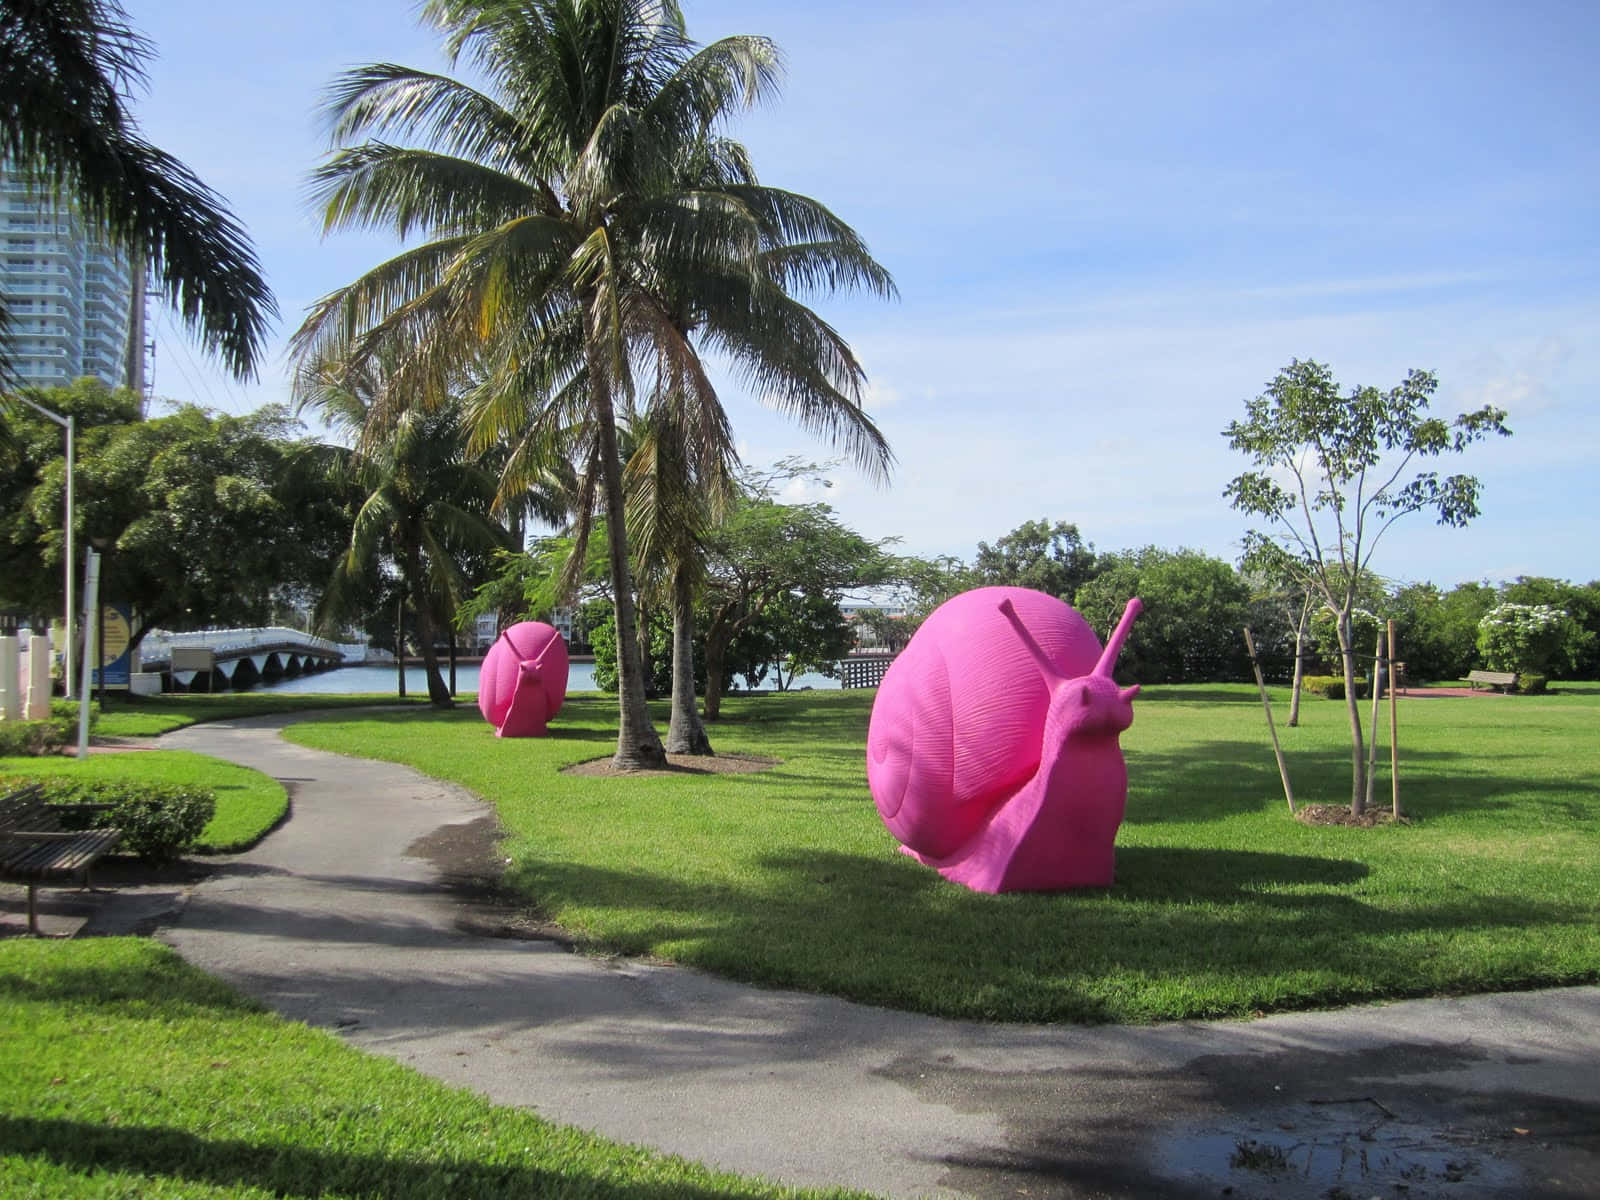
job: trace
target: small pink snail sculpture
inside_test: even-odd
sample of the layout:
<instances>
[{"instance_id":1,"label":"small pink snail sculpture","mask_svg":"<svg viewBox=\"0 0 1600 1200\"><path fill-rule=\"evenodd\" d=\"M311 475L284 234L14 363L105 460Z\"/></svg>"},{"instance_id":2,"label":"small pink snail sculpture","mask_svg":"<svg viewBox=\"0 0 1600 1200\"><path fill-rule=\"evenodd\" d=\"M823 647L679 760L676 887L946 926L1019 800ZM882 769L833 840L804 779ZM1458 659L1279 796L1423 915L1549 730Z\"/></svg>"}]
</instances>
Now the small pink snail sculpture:
<instances>
[{"instance_id":1,"label":"small pink snail sculpture","mask_svg":"<svg viewBox=\"0 0 1600 1200\"><path fill-rule=\"evenodd\" d=\"M498 737L533 737L546 735L548 721L554 718L564 702L569 670L567 646L559 631L549 624L529 621L514 625L502 631L481 665L478 701L481 714L494 726Z\"/></svg>"},{"instance_id":2,"label":"small pink snail sculpture","mask_svg":"<svg viewBox=\"0 0 1600 1200\"><path fill-rule=\"evenodd\" d=\"M1092 628L1078 612L1057 598L1022 587L987 587L954 596L930 615L886 673L871 713L867 746L868 783L880 816L907 853L953 881L983 893L1109 886L1114 880L1114 840L1126 807L1127 773L1117 737L1131 724L1138 685L1120 690L1112 679L1113 666L1143 603L1133 597L1103 650Z\"/></svg>"}]
</instances>

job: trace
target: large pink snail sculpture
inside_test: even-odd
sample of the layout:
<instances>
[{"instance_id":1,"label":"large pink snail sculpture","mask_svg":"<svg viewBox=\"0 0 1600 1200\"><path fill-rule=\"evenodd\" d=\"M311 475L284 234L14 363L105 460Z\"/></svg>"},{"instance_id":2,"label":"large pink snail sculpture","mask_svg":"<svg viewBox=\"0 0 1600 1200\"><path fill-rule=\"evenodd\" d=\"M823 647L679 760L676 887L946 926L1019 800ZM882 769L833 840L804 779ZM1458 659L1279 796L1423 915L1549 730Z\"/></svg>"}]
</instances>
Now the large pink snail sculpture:
<instances>
[{"instance_id":1,"label":"large pink snail sculpture","mask_svg":"<svg viewBox=\"0 0 1600 1200\"><path fill-rule=\"evenodd\" d=\"M494 725L498 737L529 737L546 735L548 721L554 718L564 702L569 670L568 649L559 631L549 624L529 621L516 624L503 631L482 661L477 703L484 718Z\"/></svg>"},{"instance_id":2,"label":"large pink snail sculpture","mask_svg":"<svg viewBox=\"0 0 1600 1200\"><path fill-rule=\"evenodd\" d=\"M950 879L979 892L1042 891L1111 885L1114 878L1114 839L1124 814L1128 776L1117 737L1132 723L1137 685L1119 690L1111 671L1143 603L1133 597L1103 650L1092 628L1078 612L1056 597L1021 587L988 587L960 594L933 611L886 673L871 713L867 747L868 783L880 815L906 852Z\"/></svg>"}]
</instances>

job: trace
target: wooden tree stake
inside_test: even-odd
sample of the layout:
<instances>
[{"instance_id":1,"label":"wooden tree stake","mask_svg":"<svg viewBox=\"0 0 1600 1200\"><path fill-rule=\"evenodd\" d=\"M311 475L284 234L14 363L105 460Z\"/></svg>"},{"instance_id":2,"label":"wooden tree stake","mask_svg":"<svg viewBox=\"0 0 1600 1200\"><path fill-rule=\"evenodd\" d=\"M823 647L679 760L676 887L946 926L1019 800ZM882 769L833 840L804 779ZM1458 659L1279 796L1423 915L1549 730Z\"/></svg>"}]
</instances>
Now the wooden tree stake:
<instances>
[{"instance_id":1,"label":"wooden tree stake","mask_svg":"<svg viewBox=\"0 0 1600 1200\"><path fill-rule=\"evenodd\" d=\"M1389 667L1390 709L1392 808L1393 816L1397 819L1401 817L1398 774L1397 713L1395 656L1396 652L1395 629L1394 619L1390 619L1387 623Z\"/></svg>"},{"instance_id":2,"label":"wooden tree stake","mask_svg":"<svg viewBox=\"0 0 1600 1200\"><path fill-rule=\"evenodd\" d=\"M1257 657L1252 635L1250 630L1247 626L1243 631L1247 649L1263 704L1276 759L1286 798L1291 815L1295 814L1295 805L1285 762L1276 732L1270 703Z\"/></svg>"}]
</instances>

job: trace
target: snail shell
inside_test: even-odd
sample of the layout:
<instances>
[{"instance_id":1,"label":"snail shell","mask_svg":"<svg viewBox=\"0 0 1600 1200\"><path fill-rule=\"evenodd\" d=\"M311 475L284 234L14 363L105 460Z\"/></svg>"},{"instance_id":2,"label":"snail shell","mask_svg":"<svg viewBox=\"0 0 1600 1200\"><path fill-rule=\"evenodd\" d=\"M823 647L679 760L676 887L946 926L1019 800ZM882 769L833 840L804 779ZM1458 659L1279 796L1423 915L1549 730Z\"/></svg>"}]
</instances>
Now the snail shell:
<instances>
[{"instance_id":1,"label":"snail shell","mask_svg":"<svg viewBox=\"0 0 1600 1200\"><path fill-rule=\"evenodd\" d=\"M1031 589L989 586L957 595L931 614L887 671L874 704L868 731L867 771L870 790L884 823L907 848L929 858L944 858L964 846L998 808L1038 771L1050 692L1033 655L999 607L1006 599L1061 677L1075 678L1093 673L1103 649L1091 626L1077 611L1059 599Z\"/></svg>"},{"instance_id":2,"label":"snail shell","mask_svg":"<svg viewBox=\"0 0 1600 1200\"><path fill-rule=\"evenodd\" d=\"M501 734L524 735L520 727L514 733L506 725L520 691L524 705L538 715L527 722L512 722L513 726L526 725L528 729L543 733L543 723L555 717L564 702L569 672L569 658L564 639L556 628L546 623L530 621L516 624L504 629L484 658L480 671L478 705L481 713ZM528 694L530 688L541 693L536 697Z\"/></svg>"}]
</instances>

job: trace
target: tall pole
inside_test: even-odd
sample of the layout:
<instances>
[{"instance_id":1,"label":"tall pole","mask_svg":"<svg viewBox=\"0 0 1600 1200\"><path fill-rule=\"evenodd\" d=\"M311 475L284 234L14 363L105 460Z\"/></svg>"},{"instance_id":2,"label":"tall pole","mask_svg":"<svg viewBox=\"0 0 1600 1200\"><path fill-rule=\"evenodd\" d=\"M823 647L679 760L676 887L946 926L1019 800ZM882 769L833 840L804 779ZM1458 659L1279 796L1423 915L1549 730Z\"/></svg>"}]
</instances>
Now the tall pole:
<instances>
[{"instance_id":1,"label":"tall pole","mask_svg":"<svg viewBox=\"0 0 1600 1200\"><path fill-rule=\"evenodd\" d=\"M65 432L65 476L66 484L63 551L65 567L64 574L64 627L63 672L64 696L69 699L73 697L74 654L75 588L74 503L75 415L69 414L64 416L31 400L27 396L18 394L16 398L40 415L62 427Z\"/></svg>"},{"instance_id":2,"label":"tall pole","mask_svg":"<svg viewBox=\"0 0 1600 1200\"><path fill-rule=\"evenodd\" d=\"M74 579L75 575L74 546L74 510L75 496L74 473L75 451L75 416L68 414L66 426L66 485L64 550L67 566L65 581L65 610L63 680L65 698L71 699L73 695L74 613Z\"/></svg>"},{"instance_id":3,"label":"tall pole","mask_svg":"<svg viewBox=\"0 0 1600 1200\"><path fill-rule=\"evenodd\" d=\"M82 663L82 676L79 702L78 757L80 761L87 757L90 719L90 699L92 687L92 664L96 658L95 635L95 623L90 611L98 606L99 556L91 546L86 552L84 633L86 642Z\"/></svg>"}]
</instances>

